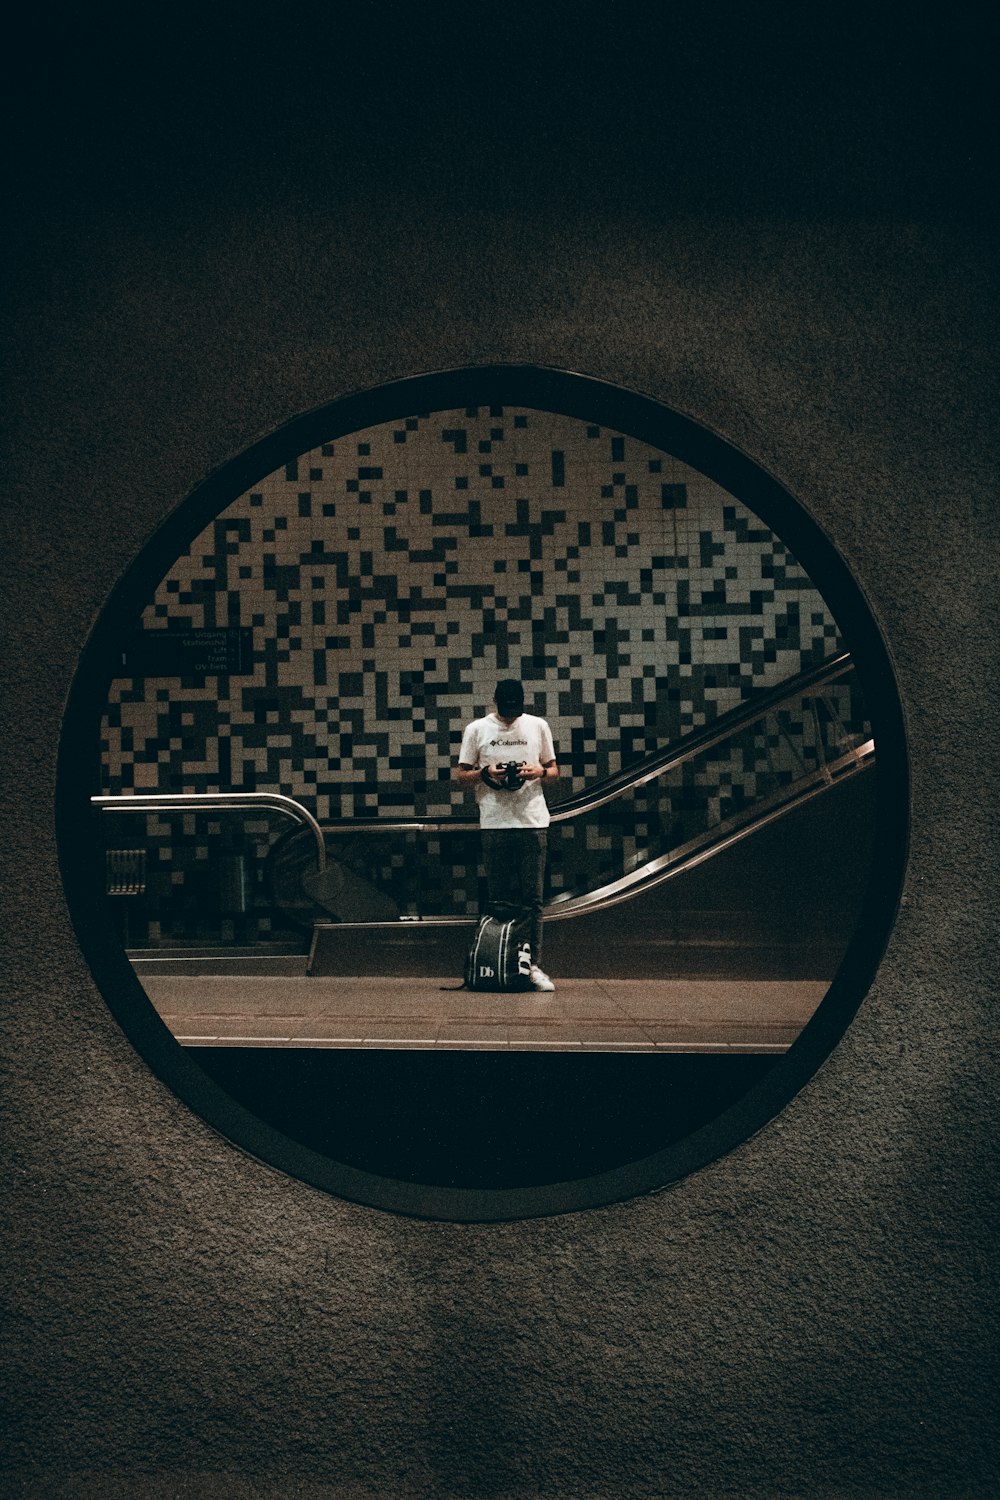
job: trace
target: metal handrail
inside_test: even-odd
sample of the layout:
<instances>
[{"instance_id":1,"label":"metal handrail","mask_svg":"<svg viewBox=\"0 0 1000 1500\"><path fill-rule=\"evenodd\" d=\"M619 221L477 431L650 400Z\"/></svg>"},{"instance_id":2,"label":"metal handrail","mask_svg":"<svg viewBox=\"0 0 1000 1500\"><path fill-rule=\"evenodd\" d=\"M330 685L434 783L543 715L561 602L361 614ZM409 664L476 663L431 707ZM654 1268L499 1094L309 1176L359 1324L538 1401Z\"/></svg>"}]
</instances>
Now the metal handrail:
<instances>
[{"instance_id":1,"label":"metal handrail","mask_svg":"<svg viewBox=\"0 0 1000 1500\"><path fill-rule=\"evenodd\" d=\"M875 742L869 739L852 751L824 764L780 791L721 822L690 841L646 862L605 885L584 893L559 895L545 907L546 919L574 916L585 910L600 909L627 900L635 888L649 888L676 874L689 870L732 845L750 833L758 831L854 772L863 770L874 763Z\"/></svg>"},{"instance_id":2,"label":"metal handrail","mask_svg":"<svg viewBox=\"0 0 1000 1500\"><path fill-rule=\"evenodd\" d=\"M753 806L738 813L686 843L676 847L604 885L582 894L562 893L546 904L543 910L545 923L572 918L617 905L640 893L687 872L815 798L835 782L870 769L875 763L875 742L870 739L851 751ZM320 929L355 930L397 930L402 923L417 929L474 926L476 916L433 915L370 921L326 922L320 920L314 924L313 952Z\"/></svg>"},{"instance_id":3,"label":"metal handrail","mask_svg":"<svg viewBox=\"0 0 1000 1500\"><path fill-rule=\"evenodd\" d=\"M617 773L590 788L569 797L551 808L550 821L555 824L595 810L706 752L782 705L844 676L854 667L851 655L845 651L827 659L722 714L709 725L690 731L671 747ZM257 807L278 812L311 829L316 844L319 870L327 868L325 836L357 832L473 832L479 829L479 821L461 817L416 817L405 819L357 818L320 825L307 809L290 797L269 792L187 793L183 794L154 793L91 797L91 802L103 812L155 812L198 811L242 812ZM872 752L861 747L851 753L858 757Z\"/></svg>"},{"instance_id":4,"label":"metal handrail","mask_svg":"<svg viewBox=\"0 0 1000 1500\"><path fill-rule=\"evenodd\" d=\"M551 824L567 821L579 814L593 811L704 753L766 715L781 704L799 697L811 689L824 686L847 674L854 667L850 652L843 652L825 660L757 695L751 700L721 714L708 725L691 731L666 750L655 754L552 806L550 810ZM473 832L479 829L479 821L460 817L418 817L401 820L357 818L324 824L324 833L337 835L353 832Z\"/></svg>"},{"instance_id":5,"label":"metal handrail","mask_svg":"<svg viewBox=\"0 0 1000 1500\"><path fill-rule=\"evenodd\" d=\"M311 813L294 799L276 793L262 792L160 794L92 795L91 802L100 812L171 813L190 811L245 812L258 809L279 813L310 829L316 842L318 869L324 871L327 865L326 846L322 828Z\"/></svg>"}]
</instances>

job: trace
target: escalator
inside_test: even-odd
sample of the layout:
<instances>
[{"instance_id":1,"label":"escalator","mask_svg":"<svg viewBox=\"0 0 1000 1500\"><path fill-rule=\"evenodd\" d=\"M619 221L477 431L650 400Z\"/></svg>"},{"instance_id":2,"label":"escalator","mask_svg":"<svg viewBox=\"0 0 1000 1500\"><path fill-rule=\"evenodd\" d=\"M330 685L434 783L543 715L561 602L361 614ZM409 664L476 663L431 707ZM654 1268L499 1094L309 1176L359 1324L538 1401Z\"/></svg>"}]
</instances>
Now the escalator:
<instances>
[{"instance_id":1,"label":"escalator","mask_svg":"<svg viewBox=\"0 0 1000 1500\"><path fill-rule=\"evenodd\" d=\"M689 730L670 745L640 754L606 778L576 791L584 769L570 763L551 800L545 947L547 965L561 976L831 978L846 945L864 894L873 822L875 747L852 659L838 654ZM296 953L313 976L428 976L457 974L480 901L478 824L462 816L358 819L321 826L300 803L276 793L185 793L94 797L115 848L108 848L109 894L134 913L129 955L139 964L196 961L265 969L268 963L294 967ZM143 881L124 885L115 873L123 854L145 859ZM135 837L136 816L145 814L145 836Z\"/></svg>"},{"instance_id":2,"label":"escalator","mask_svg":"<svg viewBox=\"0 0 1000 1500\"><path fill-rule=\"evenodd\" d=\"M870 854L875 752L853 665L846 652L798 674L552 807L545 948L547 965L561 976L703 977L826 978L835 972L860 908ZM296 904L292 919L312 924L309 973L319 976L421 976L455 973L479 902L468 885L456 895L448 871L475 869L477 828L466 819L415 819L398 822L357 820L324 828L329 870L320 881L304 834L293 832L273 854L271 882L277 898Z\"/></svg>"}]
</instances>

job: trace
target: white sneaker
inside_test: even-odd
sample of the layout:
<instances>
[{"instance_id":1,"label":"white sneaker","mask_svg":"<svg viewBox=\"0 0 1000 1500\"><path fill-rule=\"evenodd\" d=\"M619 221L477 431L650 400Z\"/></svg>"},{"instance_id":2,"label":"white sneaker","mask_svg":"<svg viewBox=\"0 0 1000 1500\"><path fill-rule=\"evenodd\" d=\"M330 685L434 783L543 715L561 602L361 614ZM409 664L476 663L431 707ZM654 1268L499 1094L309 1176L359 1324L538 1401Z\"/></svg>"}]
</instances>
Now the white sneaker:
<instances>
[{"instance_id":1,"label":"white sneaker","mask_svg":"<svg viewBox=\"0 0 1000 1500\"><path fill-rule=\"evenodd\" d=\"M548 992L554 991L555 986L552 980L536 965L532 965L529 976L533 989L537 991Z\"/></svg>"}]
</instances>

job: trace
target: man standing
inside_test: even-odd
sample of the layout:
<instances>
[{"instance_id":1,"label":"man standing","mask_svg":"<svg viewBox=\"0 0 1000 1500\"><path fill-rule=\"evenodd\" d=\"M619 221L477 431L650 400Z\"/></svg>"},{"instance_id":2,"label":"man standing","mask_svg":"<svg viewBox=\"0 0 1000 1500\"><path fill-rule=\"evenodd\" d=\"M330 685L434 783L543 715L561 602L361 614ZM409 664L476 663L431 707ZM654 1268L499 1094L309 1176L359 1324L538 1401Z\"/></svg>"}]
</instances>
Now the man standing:
<instances>
[{"instance_id":1,"label":"man standing","mask_svg":"<svg viewBox=\"0 0 1000 1500\"><path fill-rule=\"evenodd\" d=\"M543 783L559 777L551 731L545 719L524 712L524 690L520 681L505 678L496 685L494 712L465 726L456 775L461 785L475 788L479 811L489 910L502 905L521 907L531 914L532 988L541 991L554 991L554 983L539 967L542 937L542 907L549 811L543 791Z\"/></svg>"}]
</instances>

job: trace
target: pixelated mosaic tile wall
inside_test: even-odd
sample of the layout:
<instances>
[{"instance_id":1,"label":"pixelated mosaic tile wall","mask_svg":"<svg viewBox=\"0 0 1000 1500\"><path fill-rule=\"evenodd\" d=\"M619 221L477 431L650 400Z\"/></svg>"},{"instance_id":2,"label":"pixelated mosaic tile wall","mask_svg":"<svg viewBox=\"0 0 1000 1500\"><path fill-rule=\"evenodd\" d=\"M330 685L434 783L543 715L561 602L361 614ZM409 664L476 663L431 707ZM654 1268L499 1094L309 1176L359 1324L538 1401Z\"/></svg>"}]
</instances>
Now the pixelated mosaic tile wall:
<instances>
[{"instance_id":1,"label":"pixelated mosaic tile wall","mask_svg":"<svg viewBox=\"0 0 1000 1500\"><path fill-rule=\"evenodd\" d=\"M252 627L253 675L190 680L148 678L116 681L104 725L103 758L107 791L275 790L303 801L321 819L472 812L451 774L465 721L487 710L498 675L524 679L529 709L550 719L563 772L557 796L598 780L842 647L830 610L787 549L741 502L683 463L630 437L559 414L504 407L439 412L360 431L301 456L229 505L169 570L143 616L144 629ZM743 755L739 791L751 795L756 769Z\"/></svg>"}]
</instances>

